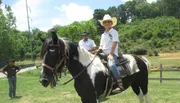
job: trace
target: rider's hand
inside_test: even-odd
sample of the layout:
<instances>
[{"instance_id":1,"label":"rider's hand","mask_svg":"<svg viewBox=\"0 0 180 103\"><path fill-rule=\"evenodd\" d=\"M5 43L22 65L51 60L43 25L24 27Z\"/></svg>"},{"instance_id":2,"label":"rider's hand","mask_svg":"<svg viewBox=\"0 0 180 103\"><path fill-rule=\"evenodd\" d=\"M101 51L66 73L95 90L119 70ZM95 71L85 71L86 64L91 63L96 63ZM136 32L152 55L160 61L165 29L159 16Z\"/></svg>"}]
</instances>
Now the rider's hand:
<instances>
[{"instance_id":1,"label":"rider's hand","mask_svg":"<svg viewBox=\"0 0 180 103\"><path fill-rule=\"evenodd\" d=\"M98 53L102 52L102 49L98 49L94 51L96 51L96 53Z\"/></svg>"},{"instance_id":2,"label":"rider's hand","mask_svg":"<svg viewBox=\"0 0 180 103\"><path fill-rule=\"evenodd\" d=\"M114 58L112 54L109 54L107 58L111 60L114 60Z\"/></svg>"}]
</instances>

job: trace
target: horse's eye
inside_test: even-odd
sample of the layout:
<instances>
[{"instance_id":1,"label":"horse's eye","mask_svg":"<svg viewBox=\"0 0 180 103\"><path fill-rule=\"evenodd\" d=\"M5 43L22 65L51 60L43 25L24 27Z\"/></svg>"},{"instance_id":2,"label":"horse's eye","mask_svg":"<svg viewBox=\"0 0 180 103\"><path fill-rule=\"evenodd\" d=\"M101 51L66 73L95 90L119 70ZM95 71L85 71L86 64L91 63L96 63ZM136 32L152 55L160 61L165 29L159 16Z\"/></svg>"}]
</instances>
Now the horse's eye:
<instances>
[{"instance_id":1,"label":"horse's eye","mask_svg":"<svg viewBox=\"0 0 180 103\"><path fill-rule=\"evenodd\" d=\"M53 52L51 53L55 52L55 49L50 49L49 52Z\"/></svg>"}]
</instances>

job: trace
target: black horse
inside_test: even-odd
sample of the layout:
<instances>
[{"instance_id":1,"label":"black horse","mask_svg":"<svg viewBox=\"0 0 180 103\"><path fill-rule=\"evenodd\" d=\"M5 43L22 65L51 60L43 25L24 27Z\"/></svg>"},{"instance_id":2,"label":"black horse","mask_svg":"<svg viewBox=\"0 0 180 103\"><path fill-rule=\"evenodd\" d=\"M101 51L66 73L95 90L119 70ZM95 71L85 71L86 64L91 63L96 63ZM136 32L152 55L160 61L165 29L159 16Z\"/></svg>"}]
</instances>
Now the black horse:
<instances>
[{"instance_id":1,"label":"black horse","mask_svg":"<svg viewBox=\"0 0 180 103\"><path fill-rule=\"evenodd\" d=\"M81 98L82 103L99 103L99 98L102 98L110 94L112 90L113 84L112 76L110 75L109 74L107 69L103 64L99 57L94 57L94 55L67 39L63 38L59 39L56 33L52 33L52 39L41 39L43 43L43 45L41 49L41 56L43 59L43 66L40 77L40 81L43 86L46 87L49 85L53 88L56 85L57 73L61 72L62 68L65 66L67 67L70 73L74 77L74 86L78 94ZM124 88L127 89L130 85L136 94L138 97L140 103L144 103L144 97L146 103L150 103L150 99L148 93L148 62L146 58L136 56L128 55L122 55L130 61L129 64L131 68L138 68L139 72L133 74L129 76L124 77L122 80Z\"/></svg>"}]
</instances>

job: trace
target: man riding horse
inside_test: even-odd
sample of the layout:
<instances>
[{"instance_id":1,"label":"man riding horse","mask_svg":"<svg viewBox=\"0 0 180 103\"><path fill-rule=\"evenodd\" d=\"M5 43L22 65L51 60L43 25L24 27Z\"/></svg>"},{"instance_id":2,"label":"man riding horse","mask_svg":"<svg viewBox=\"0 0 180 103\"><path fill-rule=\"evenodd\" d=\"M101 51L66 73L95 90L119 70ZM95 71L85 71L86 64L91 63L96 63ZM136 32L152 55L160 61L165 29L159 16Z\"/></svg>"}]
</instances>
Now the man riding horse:
<instances>
[{"instance_id":1,"label":"man riding horse","mask_svg":"<svg viewBox=\"0 0 180 103\"><path fill-rule=\"evenodd\" d=\"M104 14L103 20L99 20L100 24L105 28L105 31L101 36L99 51L101 49L107 56L108 54L108 65L115 79L117 80L118 86L114 91L122 91L123 89L122 83L121 81L120 74L119 70L118 70L116 65L118 54L118 45L119 41L118 37L118 33L113 27L117 24L117 20L116 17L110 18L112 17L108 14L106 14L105 16Z\"/></svg>"}]
</instances>

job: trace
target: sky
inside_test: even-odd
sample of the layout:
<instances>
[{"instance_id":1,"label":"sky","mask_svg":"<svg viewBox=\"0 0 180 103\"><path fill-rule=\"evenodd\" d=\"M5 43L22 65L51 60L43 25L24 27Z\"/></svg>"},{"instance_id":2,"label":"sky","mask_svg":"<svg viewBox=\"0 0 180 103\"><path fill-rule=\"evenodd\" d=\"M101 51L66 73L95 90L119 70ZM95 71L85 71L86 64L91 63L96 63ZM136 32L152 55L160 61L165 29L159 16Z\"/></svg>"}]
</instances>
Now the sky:
<instances>
[{"instance_id":1,"label":"sky","mask_svg":"<svg viewBox=\"0 0 180 103\"><path fill-rule=\"evenodd\" d=\"M75 21L80 21L91 20L89 19L93 18L93 11L96 9L105 9L105 10L112 6L117 6L124 3L130 0L27 0L29 9L30 24L31 28L38 28L43 31L46 31L53 27L55 25L62 25L62 26L70 24ZM27 22L27 20L25 0L2 0L2 3L8 5L10 5L16 18L16 21L17 29L23 31L28 29ZM150 3L157 0L146 0Z\"/></svg>"}]
</instances>

